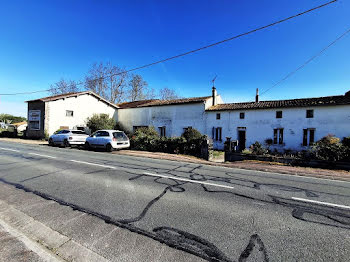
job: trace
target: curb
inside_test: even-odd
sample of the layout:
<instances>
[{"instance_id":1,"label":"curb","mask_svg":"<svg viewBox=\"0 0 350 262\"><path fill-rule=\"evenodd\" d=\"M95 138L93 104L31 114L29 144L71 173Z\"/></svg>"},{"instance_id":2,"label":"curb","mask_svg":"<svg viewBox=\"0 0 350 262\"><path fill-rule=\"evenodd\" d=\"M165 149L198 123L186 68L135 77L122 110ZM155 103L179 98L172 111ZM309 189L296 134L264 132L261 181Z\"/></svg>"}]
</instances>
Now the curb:
<instances>
[{"instance_id":1,"label":"curb","mask_svg":"<svg viewBox=\"0 0 350 262\"><path fill-rule=\"evenodd\" d=\"M42 223L37 221L33 218L18 210L1 200L0 201L0 224L8 229L8 231L25 243L28 242L34 242L29 247L36 253L50 261L62 261L62 259L66 261L90 261L103 262L108 260L98 254L83 246L68 237L53 230Z\"/></svg>"},{"instance_id":2,"label":"curb","mask_svg":"<svg viewBox=\"0 0 350 262\"><path fill-rule=\"evenodd\" d=\"M55 201L46 199L36 194L0 182L0 228L3 224L8 228L12 229L33 243L44 252L49 252L58 259L52 260L46 258L43 260L50 261L90 261L94 262L115 261L152 261L167 262L204 261L201 257L170 246L141 233L131 231L113 224L109 223L97 216L78 210L66 205L62 205ZM19 242L22 239L17 237Z\"/></svg>"}]
</instances>

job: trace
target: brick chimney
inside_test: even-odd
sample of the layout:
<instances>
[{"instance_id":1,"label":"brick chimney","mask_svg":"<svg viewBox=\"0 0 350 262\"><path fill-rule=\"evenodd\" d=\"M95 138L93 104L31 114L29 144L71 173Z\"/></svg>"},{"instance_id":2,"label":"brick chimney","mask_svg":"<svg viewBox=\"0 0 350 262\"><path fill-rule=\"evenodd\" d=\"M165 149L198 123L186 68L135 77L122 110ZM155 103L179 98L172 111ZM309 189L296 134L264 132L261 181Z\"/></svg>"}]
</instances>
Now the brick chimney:
<instances>
[{"instance_id":1,"label":"brick chimney","mask_svg":"<svg viewBox=\"0 0 350 262\"><path fill-rule=\"evenodd\" d=\"M214 85L212 88L212 104L213 106L217 104L217 91Z\"/></svg>"},{"instance_id":2,"label":"brick chimney","mask_svg":"<svg viewBox=\"0 0 350 262\"><path fill-rule=\"evenodd\" d=\"M257 87L256 92L255 102L259 102L259 90Z\"/></svg>"}]
</instances>

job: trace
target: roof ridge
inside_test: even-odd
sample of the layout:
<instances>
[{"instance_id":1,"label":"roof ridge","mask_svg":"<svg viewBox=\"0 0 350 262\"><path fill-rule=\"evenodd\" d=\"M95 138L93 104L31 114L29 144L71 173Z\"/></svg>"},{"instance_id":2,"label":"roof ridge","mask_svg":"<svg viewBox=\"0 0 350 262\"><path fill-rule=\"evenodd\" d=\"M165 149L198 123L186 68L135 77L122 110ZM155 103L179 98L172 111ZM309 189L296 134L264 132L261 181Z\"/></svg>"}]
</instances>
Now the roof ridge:
<instances>
[{"instance_id":1,"label":"roof ridge","mask_svg":"<svg viewBox=\"0 0 350 262\"><path fill-rule=\"evenodd\" d=\"M345 95L337 95L333 96L328 96L318 97L300 98L289 99L271 100L261 100L258 102L254 101L240 102L224 103L227 104L243 104L256 103L271 102L288 101L306 100L315 99L331 98L338 97L345 97Z\"/></svg>"},{"instance_id":2,"label":"roof ridge","mask_svg":"<svg viewBox=\"0 0 350 262\"><path fill-rule=\"evenodd\" d=\"M215 105L208 108L207 111L224 110L237 110L260 109L282 108L295 107L305 107L316 106L339 105L346 105L350 104L350 96L340 95L330 96L307 98L303 98L280 100L273 100L254 102L250 102L228 103Z\"/></svg>"}]
</instances>

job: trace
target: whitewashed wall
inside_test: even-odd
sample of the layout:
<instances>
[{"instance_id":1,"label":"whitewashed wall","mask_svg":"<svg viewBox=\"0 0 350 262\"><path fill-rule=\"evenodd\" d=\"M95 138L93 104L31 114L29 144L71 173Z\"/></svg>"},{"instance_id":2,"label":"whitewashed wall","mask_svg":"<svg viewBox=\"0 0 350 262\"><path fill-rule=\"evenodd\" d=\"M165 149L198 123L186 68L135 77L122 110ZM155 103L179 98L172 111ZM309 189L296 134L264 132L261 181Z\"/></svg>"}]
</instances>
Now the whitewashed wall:
<instances>
[{"instance_id":1,"label":"whitewashed wall","mask_svg":"<svg viewBox=\"0 0 350 262\"><path fill-rule=\"evenodd\" d=\"M184 132L183 128L190 126L197 129L203 134L205 131L205 103L193 103L189 104L168 105L147 107L124 109L118 109L118 119L124 126L130 130L133 130L133 126L154 126L159 133L158 127L166 126L166 136L180 136Z\"/></svg>"},{"instance_id":2,"label":"whitewashed wall","mask_svg":"<svg viewBox=\"0 0 350 262\"><path fill-rule=\"evenodd\" d=\"M273 130L276 128L284 128L284 145L276 145L272 147L280 151L284 149L301 150L307 148L302 146L303 138L303 129L311 128L315 128L315 142L328 134L333 134L341 139L346 136L350 136L350 105L343 106L332 106L316 107L294 108L268 109L255 110L207 111L206 132L212 138L212 127L222 127L222 142L214 141L214 148L223 149L226 137L232 137L233 140L238 140L238 127L246 127L246 147L248 147L256 141L258 141L263 144L265 139L269 138L273 139ZM314 118L306 118L306 109L314 109ZM276 111L283 111L283 119L276 119ZM245 112L245 119L239 119L240 112ZM221 119L216 121L216 113L221 113Z\"/></svg>"},{"instance_id":3,"label":"whitewashed wall","mask_svg":"<svg viewBox=\"0 0 350 262\"><path fill-rule=\"evenodd\" d=\"M100 100L92 95L86 94L75 97L71 97L54 101L46 102L45 113L45 127L50 136L52 134L62 126L68 126L69 128L73 128L77 126L86 126L86 119L96 113L96 114L105 113L117 120L117 113L115 108ZM66 110L74 111L73 117L66 116Z\"/></svg>"}]
</instances>

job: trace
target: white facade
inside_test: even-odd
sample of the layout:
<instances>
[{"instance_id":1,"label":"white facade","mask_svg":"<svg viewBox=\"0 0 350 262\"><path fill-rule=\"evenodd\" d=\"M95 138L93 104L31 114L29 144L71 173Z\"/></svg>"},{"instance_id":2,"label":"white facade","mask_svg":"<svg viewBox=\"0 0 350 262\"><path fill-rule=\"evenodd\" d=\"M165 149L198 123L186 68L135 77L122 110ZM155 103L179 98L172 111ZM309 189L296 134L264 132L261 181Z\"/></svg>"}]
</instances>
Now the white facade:
<instances>
[{"instance_id":1,"label":"white facade","mask_svg":"<svg viewBox=\"0 0 350 262\"><path fill-rule=\"evenodd\" d=\"M332 134L340 138L350 136L350 91L344 96L328 97L298 100L300 104L311 103L319 105L311 107L295 107L296 100L290 100L276 101L285 103L292 101L293 107L285 107L264 109L259 107L266 102L224 104L221 98L213 87L212 97L207 97L175 100L166 102L157 100L140 101L121 104L121 108L112 104L91 92L83 92L76 95L70 94L36 100L28 101L28 112L36 112L38 119L35 125L29 121L29 130L33 136L43 136L42 126L50 135L60 128L70 128L85 127L87 118L95 114L105 113L119 122L130 131L142 126L153 126L160 134L168 137L181 136L185 128L192 127L214 140L214 148L223 150L226 137L239 141L241 151L257 141L264 145L267 138L272 140L274 144L269 148L280 151L287 150L302 150L307 148L309 144L320 139L328 134ZM306 110L313 110L313 116L308 118L306 114ZM281 111L282 117L277 119L276 111ZM251 105L251 109L236 109ZM275 101L267 101L269 105ZM239 117L244 112L244 118Z\"/></svg>"},{"instance_id":2,"label":"white facade","mask_svg":"<svg viewBox=\"0 0 350 262\"><path fill-rule=\"evenodd\" d=\"M157 106L134 108L118 109L118 119L128 130L132 131L134 127L143 126L154 126L159 133L160 127L165 127L165 135L170 137L175 136L181 136L185 128L190 126L198 130L202 133L205 133L205 103L194 103L190 104L168 105L161 106Z\"/></svg>"},{"instance_id":3,"label":"white facade","mask_svg":"<svg viewBox=\"0 0 350 262\"><path fill-rule=\"evenodd\" d=\"M245 130L246 138L245 147L248 147L257 141L264 145L264 141L269 138L274 139L274 129L283 129L283 143L279 145L279 141L275 144L270 147L279 151L287 149L296 150L302 150L308 148L303 145L304 133L304 129L310 130L314 130L314 142L329 134L333 134L337 137L342 138L350 135L350 105L338 105L336 106L322 106L310 107L288 108L262 109L238 110L216 111L207 111L206 133L212 138L212 127L222 127L222 141L214 141L214 148L223 149L226 137L231 137L232 140L239 140L238 132ZM306 110L313 110L313 118L306 118ZM276 118L276 111L282 111L282 118ZM240 112L245 114L244 119L240 119ZM220 119L216 120L216 113L220 113ZM307 136L308 143L310 138L310 132L308 132Z\"/></svg>"},{"instance_id":4,"label":"white facade","mask_svg":"<svg viewBox=\"0 0 350 262\"><path fill-rule=\"evenodd\" d=\"M87 93L80 95L67 97L65 98L45 102L45 118L44 127L46 131L51 136L54 132L63 127L67 128L72 129L79 127L86 127L86 119L94 114L98 114L103 113L108 115L113 118L117 121L117 114L116 107L104 101L93 95Z\"/></svg>"}]
</instances>

